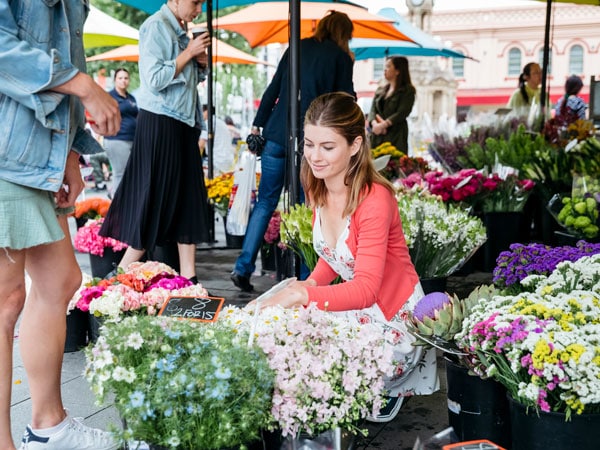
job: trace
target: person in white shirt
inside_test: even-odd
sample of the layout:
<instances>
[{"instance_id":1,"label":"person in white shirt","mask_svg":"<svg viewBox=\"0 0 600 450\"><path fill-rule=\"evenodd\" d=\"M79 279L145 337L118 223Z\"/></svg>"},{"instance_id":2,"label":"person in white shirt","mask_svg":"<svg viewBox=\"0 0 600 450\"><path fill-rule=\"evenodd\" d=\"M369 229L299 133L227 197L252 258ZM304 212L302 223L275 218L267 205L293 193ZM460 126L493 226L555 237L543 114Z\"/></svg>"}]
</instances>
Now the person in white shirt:
<instances>
[{"instance_id":1,"label":"person in white shirt","mask_svg":"<svg viewBox=\"0 0 600 450\"><path fill-rule=\"evenodd\" d=\"M214 135L213 146L213 175L218 176L233 170L236 149L232 144L231 134L225 121L215 116L213 119L213 131ZM206 130L202 130L200 138L199 145L201 152L207 151L207 145L208 135ZM208 118L208 110L207 105L203 105L203 111L204 121L207 122Z\"/></svg>"}]
</instances>

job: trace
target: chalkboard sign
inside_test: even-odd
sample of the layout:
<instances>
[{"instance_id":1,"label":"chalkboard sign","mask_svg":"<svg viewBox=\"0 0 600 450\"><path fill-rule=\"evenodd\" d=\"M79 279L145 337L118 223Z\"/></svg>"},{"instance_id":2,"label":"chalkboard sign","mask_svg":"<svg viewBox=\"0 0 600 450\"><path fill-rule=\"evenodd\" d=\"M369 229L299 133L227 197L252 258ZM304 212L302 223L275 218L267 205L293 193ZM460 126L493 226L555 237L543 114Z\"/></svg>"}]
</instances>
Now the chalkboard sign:
<instances>
[{"instance_id":1,"label":"chalkboard sign","mask_svg":"<svg viewBox=\"0 0 600 450\"><path fill-rule=\"evenodd\" d=\"M158 315L180 318L205 322L215 322L222 307L224 302L224 298L202 297L189 297L180 296L176 297L169 297L158 313Z\"/></svg>"}]
</instances>

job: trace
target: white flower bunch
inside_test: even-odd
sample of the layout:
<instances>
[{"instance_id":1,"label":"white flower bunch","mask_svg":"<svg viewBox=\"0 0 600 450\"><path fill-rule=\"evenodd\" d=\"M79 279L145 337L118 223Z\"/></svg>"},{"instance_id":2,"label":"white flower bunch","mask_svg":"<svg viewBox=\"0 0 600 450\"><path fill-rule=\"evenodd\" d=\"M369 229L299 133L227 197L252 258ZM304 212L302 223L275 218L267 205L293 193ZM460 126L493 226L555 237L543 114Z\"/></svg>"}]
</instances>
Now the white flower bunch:
<instances>
[{"instance_id":1,"label":"white flower bunch","mask_svg":"<svg viewBox=\"0 0 600 450\"><path fill-rule=\"evenodd\" d=\"M340 427L356 432L356 423L368 415L378 412L383 403L384 377L392 372L392 347L386 342L386 338L376 326L368 324L353 326L337 315L319 310L314 305L297 310L275 307L264 310L255 319L251 311L231 307L222 311L219 319L241 332L255 329L256 344L266 353L271 368L276 374L272 408L272 423L281 429L283 436L296 436L302 431L314 435L333 428Z\"/></svg>"},{"instance_id":2,"label":"white flower bunch","mask_svg":"<svg viewBox=\"0 0 600 450\"><path fill-rule=\"evenodd\" d=\"M486 240L486 231L482 222L479 218L472 216L464 209L451 205L445 204L440 197L420 192L399 191L398 196L398 203L402 222L403 230L413 263L420 278L443 277L448 276L460 268Z\"/></svg>"}]
</instances>

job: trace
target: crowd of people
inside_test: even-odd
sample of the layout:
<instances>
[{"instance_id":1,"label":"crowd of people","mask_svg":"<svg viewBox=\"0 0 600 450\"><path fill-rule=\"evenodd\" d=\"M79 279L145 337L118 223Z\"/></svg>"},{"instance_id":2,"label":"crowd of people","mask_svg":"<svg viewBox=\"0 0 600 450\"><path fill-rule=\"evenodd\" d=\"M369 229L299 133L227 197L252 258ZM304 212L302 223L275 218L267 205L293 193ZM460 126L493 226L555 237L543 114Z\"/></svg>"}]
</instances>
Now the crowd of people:
<instances>
[{"instance_id":1,"label":"crowd of people","mask_svg":"<svg viewBox=\"0 0 600 450\"><path fill-rule=\"evenodd\" d=\"M116 69L111 83L103 69L95 79L87 75L81 34L86 10L84 3L67 0L42 8L23 0L0 4L0 46L12 50L0 53L0 101L11 106L4 118L6 133L0 134L0 323L0 448L16 450L11 436L10 409L14 329L20 316L20 349L31 392L32 418L21 443L20 450L107 450L121 447L112 434L90 428L68 414L61 399L60 377L65 336L65 310L81 279L66 221L84 185L79 168L82 157L96 165L96 189L104 190L104 164L112 170L111 206L99 234L126 242L129 247L115 271L137 261L158 246L174 244L178 247L180 274L196 283L196 244L210 241L210 215L202 159L207 150L206 122L196 88L206 75L208 32L191 39L187 26L201 13L202 0L168 0L140 27L139 92L135 98L129 91L130 74L125 68ZM388 421L395 417L405 396L431 393L438 389L435 354L410 345L413 340L404 323L407 313L424 294L407 249L392 186L373 167L370 149L388 141L403 152L408 152L408 122L416 97L406 57L387 57L383 78L377 90L367 119L358 105L352 79L354 59L349 46L354 24L345 13L332 11L320 20L313 36L301 40L301 178L303 198L314 211L313 242L319 259L315 269L259 306L301 307L311 303L355 322L367 319L395 333L396 374L385 383L389 402L373 421ZM265 137L257 202L251 213L242 249L231 274L231 281L244 292L254 290L250 280L267 225L276 208L289 173L288 112L290 101L287 83L290 55L286 50L262 98L250 132ZM241 133L231 118L214 118L213 165L215 176L232 170ZM541 67L535 62L526 64L507 107L524 112L540 101ZM587 107L579 95L582 80L574 75L566 81L564 95L553 108L556 116L572 115L584 119ZM25 288L25 271L32 280L28 292ZM344 282L330 284L338 275Z\"/></svg>"}]
</instances>

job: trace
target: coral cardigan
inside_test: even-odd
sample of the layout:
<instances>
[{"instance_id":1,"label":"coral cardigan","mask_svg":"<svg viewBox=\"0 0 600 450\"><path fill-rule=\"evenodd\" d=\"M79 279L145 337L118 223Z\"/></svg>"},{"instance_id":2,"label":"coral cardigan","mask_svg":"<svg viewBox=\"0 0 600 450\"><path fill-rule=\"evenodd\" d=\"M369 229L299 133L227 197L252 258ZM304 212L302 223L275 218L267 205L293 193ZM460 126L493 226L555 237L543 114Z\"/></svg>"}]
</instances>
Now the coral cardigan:
<instances>
[{"instance_id":1,"label":"coral cardigan","mask_svg":"<svg viewBox=\"0 0 600 450\"><path fill-rule=\"evenodd\" d=\"M391 319L402 307L413 293L419 279L411 260L403 233L396 198L382 185L374 183L371 190L359 205L355 213L351 216L349 234L346 243L355 259L354 279L340 284L328 285L338 275L321 257L309 278L317 281L317 286L306 286L310 302L315 302L319 308L334 311L354 310L367 308L377 303L387 320Z\"/></svg>"}]
</instances>

